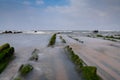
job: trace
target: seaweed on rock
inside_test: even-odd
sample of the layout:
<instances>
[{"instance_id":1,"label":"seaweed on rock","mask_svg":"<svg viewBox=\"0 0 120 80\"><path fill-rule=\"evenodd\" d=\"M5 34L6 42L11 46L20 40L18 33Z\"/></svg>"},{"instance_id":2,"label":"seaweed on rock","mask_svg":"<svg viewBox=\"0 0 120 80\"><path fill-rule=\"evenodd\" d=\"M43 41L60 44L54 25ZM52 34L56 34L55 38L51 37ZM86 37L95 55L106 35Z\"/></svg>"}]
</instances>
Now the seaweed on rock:
<instances>
[{"instance_id":1,"label":"seaweed on rock","mask_svg":"<svg viewBox=\"0 0 120 80\"><path fill-rule=\"evenodd\" d=\"M33 70L33 69L32 65L28 64L22 64L19 70L20 74L23 75L27 75L29 72Z\"/></svg>"},{"instance_id":2,"label":"seaweed on rock","mask_svg":"<svg viewBox=\"0 0 120 80\"><path fill-rule=\"evenodd\" d=\"M56 34L53 34L49 42L48 47L51 46L53 46L55 44L56 40Z\"/></svg>"},{"instance_id":3,"label":"seaweed on rock","mask_svg":"<svg viewBox=\"0 0 120 80\"><path fill-rule=\"evenodd\" d=\"M97 68L94 66L89 66L81 59L80 58L77 54L76 55L70 46L66 46L65 49L66 50L67 50L69 58L70 58L75 65L76 66L76 70L80 73L82 73L83 78L86 80L101 80L101 79L97 74Z\"/></svg>"},{"instance_id":4,"label":"seaweed on rock","mask_svg":"<svg viewBox=\"0 0 120 80\"><path fill-rule=\"evenodd\" d=\"M12 58L14 54L14 47L10 47L10 44L6 43L7 44L2 44L4 45L0 46L0 73L3 72L4 68L5 69Z\"/></svg>"}]
</instances>

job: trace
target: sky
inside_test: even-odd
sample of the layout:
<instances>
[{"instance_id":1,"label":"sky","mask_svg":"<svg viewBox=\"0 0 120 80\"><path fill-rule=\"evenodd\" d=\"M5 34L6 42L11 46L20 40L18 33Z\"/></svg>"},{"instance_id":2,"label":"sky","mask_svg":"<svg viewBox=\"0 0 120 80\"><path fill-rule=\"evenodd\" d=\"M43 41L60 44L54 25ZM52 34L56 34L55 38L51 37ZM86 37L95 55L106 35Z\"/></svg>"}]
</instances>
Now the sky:
<instances>
[{"instance_id":1,"label":"sky","mask_svg":"<svg viewBox=\"0 0 120 80\"><path fill-rule=\"evenodd\" d=\"M0 0L0 30L120 30L120 0Z\"/></svg>"}]
</instances>

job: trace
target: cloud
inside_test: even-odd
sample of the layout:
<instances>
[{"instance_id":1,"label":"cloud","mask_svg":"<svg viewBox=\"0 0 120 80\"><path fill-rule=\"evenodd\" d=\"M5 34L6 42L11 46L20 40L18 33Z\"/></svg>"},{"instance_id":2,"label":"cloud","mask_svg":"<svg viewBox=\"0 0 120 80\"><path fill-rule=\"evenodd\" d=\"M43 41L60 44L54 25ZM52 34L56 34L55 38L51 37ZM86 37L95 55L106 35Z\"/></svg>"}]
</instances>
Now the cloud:
<instances>
[{"instance_id":1,"label":"cloud","mask_svg":"<svg viewBox=\"0 0 120 80\"><path fill-rule=\"evenodd\" d=\"M65 6L54 6L56 7L49 6L47 9L47 11L55 11L61 13L65 15L65 14L70 16L73 17L71 16L75 17L75 16L79 18L81 16L92 16L96 17L94 16L98 17L102 17L103 16L104 17L108 15L109 11L107 9L107 11L96 8L95 7L97 6L89 6L92 4L90 4L85 0L70 0L70 3L72 4ZM115 8L118 9L120 8ZM101 5L102 7L102 4Z\"/></svg>"},{"instance_id":2,"label":"cloud","mask_svg":"<svg viewBox=\"0 0 120 80\"><path fill-rule=\"evenodd\" d=\"M31 2L29 1L23 1L23 4L26 5L31 5Z\"/></svg>"},{"instance_id":3,"label":"cloud","mask_svg":"<svg viewBox=\"0 0 120 80\"><path fill-rule=\"evenodd\" d=\"M36 4L39 5L44 4L44 1L42 0L36 0Z\"/></svg>"},{"instance_id":4,"label":"cloud","mask_svg":"<svg viewBox=\"0 0 120 80\"><path fill-rule=\"evenodd\" d=\"M64 6L58 6L52 7L54 6L50 6L45 10L47 11L57 13L61 13L61 15L65 16L65 17L70 19L74 21L75 24L78 24L78 26L81 24L84 24L82 23L81 22L82 19L82 22L85 22L86 21L85 25L87 25L88 22L88 26L90 24L96 24L103 25L101 24L106 24L108 23L106 22L111 20L112 22L112 20L115 15L113 14L118 14L119 11L120 13L119 8L120 7L115 7L115 9L116 9L118 10L114 10L114 7L112 3L113 2L115 1L110 0L113 1L109 3L111 4L106 3L110 1L106 0L103 1L103 0L102 1L101 3L100 1L100 4L99 3L99 1L98 0L95 2L96 1L92 0L91 1L90 3L89 0L70 0L70 5ZM100 6L97 6L97 4L102 5L101 6L101 8L98 7ZM93 3L98 3L95 5L93 5ZM102 8L103 5L104 7L105 6L105 8ZM105 4L107 4L106 6L105 5ZM117 1L119 0L115 0Z\"/></svg>"},{"instance_id":5,"label":"cloud","mask_svg":"<svg viewBox=\"0 0 120 80\"><path fill-rule=\"evenodd\" d=\"M120 29L119 24L120 26L120 14L119 16L120 10L120 5L118 5L120 1L120 0L68 0L70 1L69 4L63 5L51 5L47 4L47 2L43 0L24 0L23 4L26 6L21 7L21 5L19 5L20 9L15 9L15 11L12 7L12 12L8 6L9 9L5 11L4 12L5 8L1 13L3 15L0 15L1 19L0 20L0 24L3 25L10 26L8 25L15 26L19 26L24 29L24 26L26 26L26 29L30 29L28 28L35 29L33 28L42 29L64 29L62 30L67 29L89 29ZM29 6L25 7L27 6L25 5L31 5ZM14 5L13 7L16 8ZM51 4L52 2L52 0L51 0ZM55 1L54 3L56 4ZM37 5L42 5L40 6ZM2 8L1 6L0 8Z\"/></svg>"},{"instance_id":6,"label":"cloud","mask_svg":"<svg viewBox=\"0 0 120 80\"><path fill-rule=\"evenodd\" d=\"M29 6L41 5L45 3L44 2L43 0L38 0L30 1L32 0L27 0L22 2L24 3L22 4Z\"/></svg>"}]
</instances>

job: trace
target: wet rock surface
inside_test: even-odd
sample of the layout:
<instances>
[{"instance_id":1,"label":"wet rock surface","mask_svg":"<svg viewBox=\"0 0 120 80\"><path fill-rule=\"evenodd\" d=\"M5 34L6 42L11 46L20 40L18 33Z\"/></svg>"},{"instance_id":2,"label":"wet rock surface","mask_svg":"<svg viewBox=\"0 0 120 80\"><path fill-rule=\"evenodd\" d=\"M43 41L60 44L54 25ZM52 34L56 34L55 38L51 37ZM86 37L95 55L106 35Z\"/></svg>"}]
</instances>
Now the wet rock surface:
<instances>
[{"instance_id":1,"label":"wet rock surface","mask_svg":"<svg viewBox=\"0 0 120 80\"><path fill-rule=\"evenodd\" d=\"M84 44L79 43L76 41L72 39L65 35L64 34L65 41L66 39L67 44L71 46L77 55L79 55L81 59L83 59L88 65L95 66L97 67L98 71L97 71L100 76L105 80L119 80L120 78L120 71L119 66L120 68L119 60L120 62L120 50L119 45L120 45L119 43L106 40L99 39L93 38L84 37L78 36L74 36L74 37L79 39L85 42L84 43Z\"/></svg>"}]
</instances>

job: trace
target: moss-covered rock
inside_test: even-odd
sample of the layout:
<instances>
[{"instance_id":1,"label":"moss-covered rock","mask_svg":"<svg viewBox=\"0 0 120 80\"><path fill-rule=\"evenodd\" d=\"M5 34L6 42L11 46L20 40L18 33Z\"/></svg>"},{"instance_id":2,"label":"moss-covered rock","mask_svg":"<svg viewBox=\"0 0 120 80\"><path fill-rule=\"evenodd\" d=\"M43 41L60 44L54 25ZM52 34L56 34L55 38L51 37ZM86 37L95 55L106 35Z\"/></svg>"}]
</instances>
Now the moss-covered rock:
<instances>
[{"instance_id":1,"label":"moss-covered rock","mask_svg":"<svg viewBox=\"0 0 120 80\"><path fill-rule=\"evenodd\" d=\"M0 47L0 73L6 68L10 60L11 60L14 53L14 48L13 47L9 47L11 46L7 43L1 46Z\"/></svg>"},{"instance_id":2,"label":"moss-covered rock","mask_svg":"<svg viewBox=\"0 0 120 80\"><path fill-rule=\"evenodd\" d=\"M6 43L0 46L0 52L5 49L10 48L10 45L7 43Z\"/></svg>"},{"instance_id":3,"label":"moss-covered rock","mask_svg":"<svg viewBox=\"0 0 120 80\"><path fill-rule=\"evenodd\" d=\"M30 58L29 60L33 60L37 61L38 59L38 55L37 54L33 54Z\"/></svg>"},{"instance_id":4,"label":"moss-covered rock","mask_svg":"<svg viewBox=\"0 0 120 80\"><path fill-rule=\"evenodd\" d=\"M1 51L0 56L0 62L3 61L7 58L7 59L11 58L11 57L14 53L14 48L12 47L5 49Z\"/></svg>"},{"instance_id":5,"label":"moss-covered rock","mask_svg":"<svg viewBox=\"0 0 120 80\"><path fill-rule=\"evenodd\" d=\"M62 36L60 36L60 38L62 41L62 43L66 43L65 38L64 40Z\"/></svg>"},{"instance_id":6,"label":"moss-covered rock","mask_svg":"<svg viewBox=\"0 0 120 80\"><path fill-rule=\"evenodd\" d=\"M25 75L29 73L29 72L33 70L33 69L32 65L28 64L25 64L21 65L21 66L19 70L21 75Z\"/></svg>"},{"instance_id":7,"label":"moss-covered rock","mask_svg":"<svg viewBox=\"0 0 120 80\"><path fill-rule=\"evenodd\" d=\"M37 61L39 57L38 55L38 51L37 53L38 49L34 49L33 53L32 51L32 56L28 59L31 60Z\"/></svg>"},{"instance_id":8,"label":"moss-covered rock","mask_svg":"<svg viewBox=\"0 0 120 80\"><path fill-rule=\"evenodd\" d=\"M56 40L56 34L53 34L49 42L48 46L53 46L55 44Z\"/></svg>"},{"instance_id":9,"label":"moss-covered rock","mask_svg":"<svg viewBox=\"0 0 120 80\"><path fill-rule=\"evenodd\" d=\"M68 51L68 55L69 57L75 65L76 70L81 73L82 73L82 74L85 79L86 80L101 80L101 79L97 74L97 68L93 66L87 66L85 62L81 59L80 59L78 55L76 55L70 46L66 46L65 49Z\"/></svg>"},{"instance_id":10,"label":"moss-covered rock","mask_svg":"<svg viewBox=\"0 0 120 80\"><path fill-rule=\"evenodd\" d=\"M5 60L7 61L1 62L0 63L0 73L4 72L3 71L7 66L9 62L10 61Z\"/></svg>"},{"instance_id":11,"label":"moss-covered rock","mask_svg":"<svg viewBox=\"0 0 120 80\"><path fill-rule=\"evenodd\" d=\"M14 80L22 80L20 77L16 77Z\"/></svg>"},{"instance_id":12,"label":"moss-covered rock","mask_svg":"<svg viewBox=\"0 0 120 80\"><path fill-rule=\"evenodd\" d=\"M86 66L82 67L82 73L83 77L87 80L99 80L100 79L97 75L97 68L92 66Z\"/></svg>"}]
</instances>

